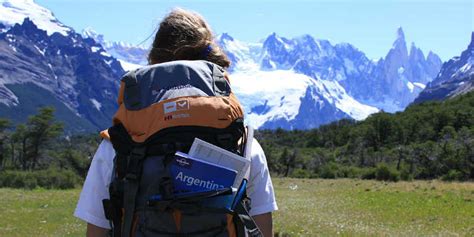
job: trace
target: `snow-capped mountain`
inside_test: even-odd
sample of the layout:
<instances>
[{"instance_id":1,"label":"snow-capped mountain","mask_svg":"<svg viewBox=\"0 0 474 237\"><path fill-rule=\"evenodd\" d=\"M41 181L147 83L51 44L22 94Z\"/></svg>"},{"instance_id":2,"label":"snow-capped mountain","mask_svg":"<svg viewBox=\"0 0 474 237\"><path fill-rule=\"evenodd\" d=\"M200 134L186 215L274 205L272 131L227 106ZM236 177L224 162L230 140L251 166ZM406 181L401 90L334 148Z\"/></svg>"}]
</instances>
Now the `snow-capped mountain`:
<instances>
[{"instance_id":1,"label":"snow-capped mountain","mask_svg":"<svg viewBox=\"0 0 474 237\"><path fill-rule=\"evenodd\" d=\"M278 126L289 128L308 128L346 117L360 120L381 109L391 112L403 110L436 75L442 62L437 55L431 52L426 57L413 43L409 53L407 49L403 30L399 28L392 48L385 58L375 62L367 58L365 54L350 44L344 43L333 45L327 40L314 39L312 36L306 35L291 39L281 37L274 33L269 36L261 43L246 43L238 41L228 34L221 34L217 40L232 60L231 76L233 83L237 85L237 94L245 106L247 115L256 127L272 128ZM251 90L253 94L246 93Z\"/></svg>"},{"instance_id":2,"label":"snow-capped mountain","mask_svg":"<svg viewBox=\"0 0 474 237\"><path fill-rule=\"evenodd\" d=\"M82 34L84 38L91 38L93 39L104 47L106 51L112 55L119 60L122 66L126 71L135 69L141 66L147 65L147 54L149 50L142 46L135 46L131 44L122 42L112 42L105 40L105 37L101 34L99 34L89 27L83 30Z\"/></svg>"},{"instance_id":3,"label":"snow-capped mountain","mask_svg":"<svg viewBox=\"0 0 474 237\"><path fill-rule=\"evenodd\" d=\"M217 39L233 62L231 78L231 83L234 90L244 107L248 122L256 128L267 128L304 129L313 128L343 118L352 118L360 120L365 118L369 115L378 111L379 109L360 103L348 94L338 81L321 79L313 74L307 75L304 70L308 67L307 62L302 60L293 67L289 66L293 56L283 52L293 46L289 40L280 40L274 33L262 44L247 44L236 40L227 34L223 34ZM278 64L274 60L269 58L270 54L264 49L268 47L275 47L280 53Z\"/></svg>"},{"instance_id":4,"label":"snow-capped mountain","mask_svg":"<svg viewBox=\"0 0 474 237\"><path fill-rule=\"evenodd\" d=\"M259 62L261 61L262 43L244 43L234 40L229 34L223 34L219 37L219 41L230 57L234 65L230 68L233 87L247 112L247 121L257 128L275 128L280 127L288 129L308 129L343 118L363 119L372 113L377 112L377 108L361 104L346 93L344 88L336 82L325 80L315 80L308 76L290 69L280 70L264 69ZM83 32L83 35L109 47L109 52L123 63L133 61L134 55L117 54L117 44L108 43L102 36L89 29Z\"/></svg>"},{"instance_id":5,"label":"snow-capped mountain","mask_svg":"<svg viewBox=\"0 0 474 237\"><path fill-rule=\"evenodd\" d=\"M397 31L397 38L384 60L380 60L375 71L370 76L377 79L378 83L383 83L379 86L382 88L383 94L373 99L382 102L387 101L399 108L394 110L402 110L416 98L421 91L425 88L426 84L435 78L441 66L441 61L436 54L429 52L428 58L425 58L423 52L412 43L410 52L408 52L403 31L400 27ZM386 110L392 112L392 109Z\"/></svg>"},{"instance_id":6,"label":"snow-capped mountain","mask_svg":"<svg viewBox=\"0 0 474 237\"><path fill-rule=\"evenodd\" d=\"M38 28L46 31L49 36L56 32L61 34L65 36L72 30L70 27L66 26L57 20L54 15L51 11L37 4L32 0L0 0L0 22L7 28L8 28L16 24L21 24L25 18L29 18L31 20L36 24Z\"/></svg>"},{"instance_id":7,"label":"snow-capped mountain","mask_svg":"<svg viewBox=\"0 0 474 237\"><path fill-rule=\"evenodd\" d=\"M0 35L0 117L6 117L15 122L25 121L29 115L36 113L39 106L54 106L56 110L56 117L64 122L69 131L95 131L105 128L111 124L111 119L117 108L116 102L119 85L119 79L124 73L120 63L106 52L101 45L90 39L85 39L80 35L71 30L65 35L60 32L53 32L50 36L45 30L39 29L35 23L26 17L23 23L14 25Z\"/></svg>"},{"instance_id":8,"label":"snow-capped mountain","mask_svg":"<svg viewBox=\"0 0 474 237\"><path fill-rule=\"evenodd\" d=\"M413 44L409 54L407 48L403 31L400 27L397 32L397 38L387 56L375 63L367 58L364 53L348 43L344 43L333 45L327 40L315 39L308 35L290 39L280 37L274 33L265 39L260 48L254 48L250 56L260 65L260 69L265 71L278 70L293 70L313 78L339 82L349 95L361 102L391 112L402 110L411 102L425 86L427 82L431 81L436 75L441 65L441 61L437 55L431 52L426 59L423 52ZM244 50L237 52L229 48L225 43L221 43L231 55L245 54ZM230 42L230 38L227 34L227 39L220 42ZM246 57L238 55L237 59ZM238 64L239 60L233 63Z\"/></svg>"},{"instance_id":9,"label":"snow-capped mountain","mask_svg":"<svg viewBox=\"0 0 474 237\"><path fill-rule=\"evenodd\" d=\"M305 129L317 127L322 124L328 123L338 119L345 118L364 119L370 114L378 111L377 109L360 103L347 95L342 87L335 81L319 80L315 80L305 75L288 70L262 71L258 70L236 71L231 77L231 83L234 90L244 107L246 113L247 119L252 126L259 128L266 128Z\"/></svg>"},{"instance_id":10,"label":"snow-capped mountain","mask_svg":"<svg viewBox=\"0 0 474 237\"><path fill-rule=\"evenodd\" d=\"M430 52L426 58L421 51L413 45L408 53L403 31L399 29L395 43L386 57L375 62L367 58L364 53L347 43L333 45L328 40L316 39L309 35L288 39L274 33L260 43L243 43L226 34L220 35L217 40L228 54L232 62L231 73L231 82L246 111L247 121L257 128L309 129L343 118L363 119L379 110L393 111L402 110L437 72L441 62L435 54ZM127 44L107 41L104 36L89 29L84 30L81 35L58 21L50 11L36 4L31 0L0 0L0 64L0 116L6 116L23 122L29 114L35 113L38 106L54 105L69 127L77 127L81 130L91 130L107 127L115 110L118 80L124 72L146 64L147 49Z\"/></svg>"},{"instance_id":11,"label":"snow-capped mountain","mask_svg":"<svg viewBox=\"0 0 474 237\"><path fill-rule=\"evenodd\" d=\"M438 75L433 81L429 83L426 89L420 93L419 97L415 101L415 103L419 103L431 100L441 100L449 98L472 91L474 88L474 31L471 34L471 41L467 49L461 53L461 57L455 57L443 64L441 70Z\"/></svg>"}]
</instances>

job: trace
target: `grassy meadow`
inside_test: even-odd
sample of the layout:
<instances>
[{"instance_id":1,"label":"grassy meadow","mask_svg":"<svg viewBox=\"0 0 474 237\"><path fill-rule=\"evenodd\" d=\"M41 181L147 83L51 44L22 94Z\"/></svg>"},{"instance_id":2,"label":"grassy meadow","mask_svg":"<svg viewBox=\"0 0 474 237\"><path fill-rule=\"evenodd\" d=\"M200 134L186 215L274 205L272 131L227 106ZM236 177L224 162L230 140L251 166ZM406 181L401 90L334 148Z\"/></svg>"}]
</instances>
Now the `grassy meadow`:
<instances>
[{"instance_id":1,"label":"grassy meadow","mask_svg":"<svg viewBox=\"0 0 474 237\"><path fill-rule=\"evenodd\" d=\"M448 183L437 181L420 181L391 183L375 181L340 179L333 180L309 179L277 179L273 180L280 210L274 214L275 231L280 236L332 236L336 235L349 236L472 236L474 232L474 183ZM81 189L67 190L30 190L0 189L0 236L84 236L85 223L71 216Z\"/></svg>"}]
</instances>

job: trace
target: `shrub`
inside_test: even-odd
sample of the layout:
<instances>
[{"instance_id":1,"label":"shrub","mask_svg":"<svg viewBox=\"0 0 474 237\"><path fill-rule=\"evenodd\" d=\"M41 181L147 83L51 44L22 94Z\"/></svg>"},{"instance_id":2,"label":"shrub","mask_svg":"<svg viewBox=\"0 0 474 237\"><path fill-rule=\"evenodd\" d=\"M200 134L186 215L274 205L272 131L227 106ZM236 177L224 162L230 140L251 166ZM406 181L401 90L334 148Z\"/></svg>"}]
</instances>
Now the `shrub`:
<instances>
[{"instance_id":1,"label":"shrub","mask_svg":"<svg viewBox=\"0 0 474 237\"><path fill-rule=\"evenodd\" d=\"M361 177L363 179L375 179L376 175L376 169L374 168L364 168L362 172Z\"/></svg>"},{"instance_id":2,"label":"shrub","mask_svg":"<svg viewBox=\"0 0 474 237\"><path fill-rule=\"evenodd\" d=\"M457 170L456 170L450 169L447 174L444 175L440 178L444 181L455 181L457 180L462 181L464 176L463 173Z\"/></svg>"},{"instance_id":3,"label":"shrub","mask_svg":"<svg viewBox=\"0 0 474 237\"><path fill-rule=\"evenodd\" d=\"M322 178L327 179L333 179L338 177L338 165L334 163L328 163L321 168L319 176Z\"/></svg>"},{"instance_id":4,"label":"shrub","mask_svg":"<svg viewBox=\"0 0 474 237\"><path fill-rule=\"evenodd\" d=\"M47 170L37 171L37 179L40 186L46 188L55 188L64 189L73 188L79 183L80 179L74 172L70 170L49 169Z\"/></svg>"},{"instance_id":5,"label":"shrub","mask_svg":"<svg viewBox=\"0 0 474 237\"><path fill-rule=\"evenodd\" d=\"M0 172L0 187L21 188L32 189L36 187L41 187L49 189L66 189L73 188L82 181L79 176L73 172L69 170L47 169L49 170L33 171L8 171Z\"/></svg>"},{"instance_id":6,"label":"shrub","mask_svg":"<svg viewBox=\"0 0 474 237\"><path fill-rule=\"evenodd\" d=\"M23 184L22 184L24 188L29 189L33 189L37 187L37 180L35 176L31 174L26 174L28 175L25 175L23 180Z\"/></svg>"},{"instance_id":7,"label":"shrub","mask_svg":"<svg viewBox=\"0 0 474 237\"><path fill-rule=\"evenodd\" d=\"M291 174L291 177L298 178L310 178L312 177L311 172L310 172L307 170L299 168L295 169Z\"/></svg>"},{"instance_id":8,"label":"shrub","mask_svg":"<svg viewBox=\"0 0 474 237\"><path fill-rule=\"evenodd\" d=\"M339 174L340 172L341 177L350 178L360 178L362 172L360 168L351 166L342 166L344 167L341 167Z\"/></svg>"},{"instance_id":9,"label":"shrub","mask_svg":"<svg viewBox=\"0 0 474 237\"><path fill-rule=\"evenodd\" d=\"M392 169L385 164L381 163L383 164L378 165L375 171L375 177L377 180L390 181L396 182L400 180L400 172L399 172L396 170Z\"/></svg>"},{"instance_id":10,"label":"shrub","mask_svg":"<svg viewBox=\"0 0 474 237\"><path fill-rule=\"evenodd\" d=\"M412 181L414 179L414 175L410 173L411 172L407 169L402 169L401 174L400 172L400 176L401 180L408 181Z\"/></svg>"}]
</instances>

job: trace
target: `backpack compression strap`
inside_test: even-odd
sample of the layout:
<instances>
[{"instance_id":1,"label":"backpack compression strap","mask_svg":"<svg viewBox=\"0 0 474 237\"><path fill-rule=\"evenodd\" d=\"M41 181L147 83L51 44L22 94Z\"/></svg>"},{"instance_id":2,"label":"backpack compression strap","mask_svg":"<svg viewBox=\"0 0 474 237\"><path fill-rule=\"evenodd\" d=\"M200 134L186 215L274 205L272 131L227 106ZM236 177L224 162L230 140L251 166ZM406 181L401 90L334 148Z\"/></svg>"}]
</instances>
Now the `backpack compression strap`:
<instances>
[{"instance_id":1,"label":"backpack compression strap","mask_svg":"<svg viewBox=\"0 0 474 237\"><path fill-rule=\"evenodd\" d=\"M242 224L244 228L236 228L239 229L245 229L249 237L263 237L263 235L253 219L250 215L246 207L245 206L245 199L243 199L243 200L237 203L234 210L241 223L237 222L237 224ZM245 236L247 235L243 234L238 233L238 236Z\"/></svg>"},{"instance_id":2,"label":"backpack compression strap","mask_svg":"<svg viewBox=\"0 0 474 237\"><path fill-rule=\"evenodd\" d=\"M250 198L248 198L247 193L245 188L244 196L240 202L236 202L234 209L236 216L240 222L236 223L238 230L246 230L246 233L238 233L238 236L259 237L263 237L263 235L257 226L255 222L249 213L250 202ZM254 134L254 129L250 126L246 126L245 142L245 146L243 156L251 161L252 157L252 146ZM250 167L244 176L246 180L250 180Z\"/></svg>"}]
</instances>

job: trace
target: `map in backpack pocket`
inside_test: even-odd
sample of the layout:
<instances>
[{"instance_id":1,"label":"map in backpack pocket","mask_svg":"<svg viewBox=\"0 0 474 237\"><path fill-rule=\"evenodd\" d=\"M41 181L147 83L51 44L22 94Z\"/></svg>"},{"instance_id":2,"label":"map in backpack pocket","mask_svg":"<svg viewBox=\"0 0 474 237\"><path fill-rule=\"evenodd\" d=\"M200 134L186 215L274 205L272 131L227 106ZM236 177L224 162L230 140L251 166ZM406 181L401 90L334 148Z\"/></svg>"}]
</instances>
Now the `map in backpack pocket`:
<instances>
[{"instance_id":1,"label":"map in backpack pocket","mask_svg":"<svg viewBox=\"0 0 474 237\"><path fill-rule=\"evenodd\" d=\"M184 153L177 152L171 163L170 168L171 177L173 178L174 189L176 193L191 192L195 192L227 188L232 186L236 177L237 173L236 171L225 167L207 162L190 156Z\"/></svg>"}]
</instances>

